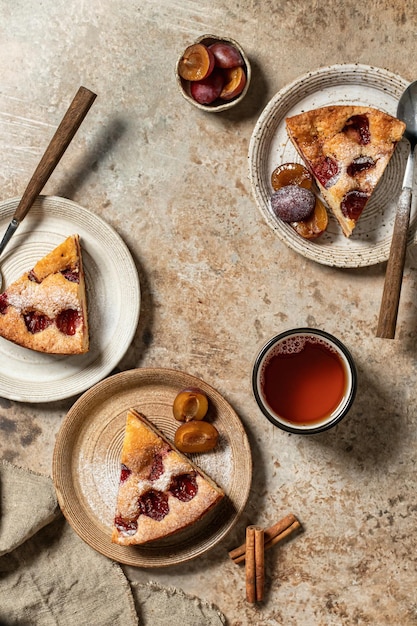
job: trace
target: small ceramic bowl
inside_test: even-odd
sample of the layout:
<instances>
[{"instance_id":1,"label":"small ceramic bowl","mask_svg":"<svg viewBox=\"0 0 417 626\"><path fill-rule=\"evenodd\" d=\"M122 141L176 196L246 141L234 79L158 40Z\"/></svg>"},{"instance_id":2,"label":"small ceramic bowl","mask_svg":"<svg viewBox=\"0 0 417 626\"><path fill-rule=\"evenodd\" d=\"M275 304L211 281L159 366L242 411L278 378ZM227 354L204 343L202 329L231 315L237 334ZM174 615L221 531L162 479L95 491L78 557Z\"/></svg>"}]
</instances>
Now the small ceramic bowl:
<instances>
[{"instance_id":1,"label":"small ceramic bowl","mask_svg":"<svg viewBox=\"0 0 417 626\"><path fill-rule=\"evenodd\" d=\"M252 376L252 386L254 395L260 409L271 423L288 432L296 434L312 434L322 432L331 428L337 424L346 416L354 401L357 385L357 374L353 359L348 349L340 340L324 331L311 328L296 328L281 333L271 338L261 349L255 360Z\"/></svg>"},{"instance_id":2,"label":"small ceramic bowl","mask_svg":"<svg viewBox=\"0 0 417 626\"><path fill-rule=\"evenodd\" d=\"M190 81L183 79L179 74L179 64L182 58L182 54L178 59L175 70L177 83L182 96L190 103L201 110L206 112L215 113L227 110L239 104L244 98L249 88L251 77L251 68L250 63L245 53L239 43L232 39L217 35L205 34L192 43L200 43L209 46L217 42L223 42L231 44L238 50L242 57L244 62L243 68L246 75L246 83L244 88L241 93L231 100L228 101L219 99L210 104L200 104L191 96L190 89Z\"/></svg>"}]
</instances>

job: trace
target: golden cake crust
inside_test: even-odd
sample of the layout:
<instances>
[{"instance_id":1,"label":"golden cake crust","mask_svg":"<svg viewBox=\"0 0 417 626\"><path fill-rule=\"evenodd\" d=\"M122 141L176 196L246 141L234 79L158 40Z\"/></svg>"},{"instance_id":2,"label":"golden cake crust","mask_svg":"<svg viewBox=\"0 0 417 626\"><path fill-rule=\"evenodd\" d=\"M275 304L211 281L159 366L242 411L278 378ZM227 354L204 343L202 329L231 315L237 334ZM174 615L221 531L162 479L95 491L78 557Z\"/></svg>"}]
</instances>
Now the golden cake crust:
<instances>
[{"instance_id":1,"label":"golden cake crust","mask_svg":"<svg viewBox=\"0 0 417 626\"><path fill-rule=\"evenodd\" d=\"M40 283L46 276L65 270L73 270L77 268L80 262L81 254L79 239L78 235L69 237L57 247L36 263L32 271Z\"/></svg>"},{"instance_id":2,"label":"golden cake crust","mask_svg":"<svg viewBox=\"0 0 417 626\"><path fill-rule=\"evenodd\" d=\"M367 202L372 194L405 130L405 123L375 108L349 105L323 107L293 116L286 119L286 126L289 137L315 179L323 198L338 220L345 235L350 236Z\"/></svg>"},{"instance_id":3,"label":"golden cake crust","mask_svg":"<svg viewBox=\"0 0 417 626\"><path fill-rule=\"evenodd\" d=\"M188 458L176 449L161 432L142 415L133 409L129 409L126 420L126 427L121 457L122 467L127 474L119 484L114 525L111 540L120 545L138 545L166 537L188 527L196 522L223 499L225 493L209 477ZM189 499L185 501L173 495L172 485L179 477L191 480L196 493ZM163 515L159 520L145 513L139 502L148 499L150 492L156 499L160 497L163 501Z\"/></svg>"}]
</instances>

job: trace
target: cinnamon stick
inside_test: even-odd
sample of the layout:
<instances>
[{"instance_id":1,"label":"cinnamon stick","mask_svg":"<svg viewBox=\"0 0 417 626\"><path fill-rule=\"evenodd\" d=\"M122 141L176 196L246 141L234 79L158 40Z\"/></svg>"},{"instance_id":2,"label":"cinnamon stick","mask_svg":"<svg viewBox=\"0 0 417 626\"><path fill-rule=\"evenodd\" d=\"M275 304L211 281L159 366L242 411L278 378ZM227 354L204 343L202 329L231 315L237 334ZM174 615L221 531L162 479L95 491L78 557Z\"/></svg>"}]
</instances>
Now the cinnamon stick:
<instances>
[{"instance_id":1,"label":"cinnamon stick","mask_svg":"<svg viewBox=\"0 0 417 626\"><path fill-rule=\"evenodd\" d=\"M280 533L274 536L269 540L265 543L265 549L268 549L275 545L296 530L302 527L298 520L295 520L291 525Z\"/></svg>"},{"instance_id":2,"label":"cinnamon stick","mask_svg":"<svg viewBox=\"0 0 417 626\"><path fill-rule=\"evenodd\" d=\"M289 514L264 531L264 548L265 550L270 548L293 532L297 529L301 528L301 524L293 514ZM240 544L240 546L229 552L230 558L237 564L238 564L244 561L246 557L246 543Z\"/></svg>"},{"instance_id":3,"label":"cinnamon stick","mask_svg":"<svg viewBox=\"0 0 417 626\"><path fill-rule=\"evenodd\" d=\"M265 575L264 554L264 529L257 527L255 529L255 566L256 600L258 602L263 600L264 594Z\"/></svg>"},{"instance_id":4,"label":"cinnamon stick","mask_svg":"<svg viewBox=\"0 0 417 626\"><path fill-rule=\"evenodd\" d=\"M248 526L246 530L246 553L245 570L246 592L246 598L249 603L254 603L256 600L256 590L255 567L255 526Z\"/></svg>"},{"instance_id":5,"label":"cinnamon stick","mask_svg":"<svg viewBox=\"0 0 417 626\"><path fill-rule=\"evenodd\" d=\"M246 530L246 562L245 566L246 582L246 598L248 602L253 603L263 600L264 592L264 581L265 577L264 570L264 532L262 528L258 526L248 526Z\"/></svg>"}]
</instances>

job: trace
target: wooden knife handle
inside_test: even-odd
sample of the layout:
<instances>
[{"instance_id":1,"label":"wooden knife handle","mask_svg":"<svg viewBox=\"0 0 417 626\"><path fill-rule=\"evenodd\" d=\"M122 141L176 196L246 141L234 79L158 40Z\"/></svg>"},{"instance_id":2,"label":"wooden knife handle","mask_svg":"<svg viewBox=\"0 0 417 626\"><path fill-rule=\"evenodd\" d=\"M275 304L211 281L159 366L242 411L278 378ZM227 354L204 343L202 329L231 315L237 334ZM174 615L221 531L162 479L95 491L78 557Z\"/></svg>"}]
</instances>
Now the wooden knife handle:
<instances>
[{"instance_id":1,"label":"wooden knife handle","mask_svg":"<svg viewBox=\"0 0 417 626\"><path fill-rule=\"evenodd\" d=\"M25 190L13 217L19 222L24 218L38 195L39 195L64 153L89 110L95 99L96 95L88 89L82 86L78 90L49 144L37 167L34 172Z\"/></svg>"},{"instance_id":2,"label":"wooden knife handle","mask_svg":"<svg viewBox=\"0 0 417 626\"><path fill-rule=\"evenodd\" d=\"M410 217L410 211L412 194L412 190L407 187L402 190L399 200L394 226L389 258L388 260L379 317L377 331L377 337L394 339L395 333L401 288L407 247L407 240Z\"/></svg>"}]
</instances>

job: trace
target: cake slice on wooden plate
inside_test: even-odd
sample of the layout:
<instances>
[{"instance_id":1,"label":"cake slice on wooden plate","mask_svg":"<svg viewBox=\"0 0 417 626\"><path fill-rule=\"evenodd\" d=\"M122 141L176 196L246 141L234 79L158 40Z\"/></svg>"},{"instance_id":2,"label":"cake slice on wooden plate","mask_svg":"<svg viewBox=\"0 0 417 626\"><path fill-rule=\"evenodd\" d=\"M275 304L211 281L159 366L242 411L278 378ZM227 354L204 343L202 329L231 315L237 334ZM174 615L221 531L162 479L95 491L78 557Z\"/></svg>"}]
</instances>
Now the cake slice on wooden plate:
<instances>
[{"instance_id":1,"label":"cake slice on wooden plate","mask_svg":"<svg viewBox=\"0 0 417 626\"><path fill-rule=\"evenodd\" d=\"M81 249L78 235L71 235L58 246L37 262L33 268L25 273L8 287L0 296L0 336L19 345L36 351L53 354L82 354L89 350L89 340L86 291Z\"/></svg>"},{"instance_id":2,"label":"cake slice on wooden plate","mask_svg":"<svg viewBox=\"0 0 417 626\"><path fill-rule=\"evenodd\" d=\"M375 108L351 105L336 105L319 108L286 118L286 126L289 137L314 178L324 200L337 219L345 236L349 238L367 203L383 174L405 129L405 124L396 118Z\"/></svg>"},{"instance_id":3,"label":"cake slice on wooden plate","mask_svg":"<svg viewBox=\"0 0 417 626\"><path fill-rule=\"evenodd\" d=\"M126 424L121 456L121 471L112 536L112 542L123 546L138 545L169 536L194 524L222 500L225 492L189 458L183 454L165 437L163 433L144 416L132 408L127 413Z\"/></svg>"}]
</instances>

